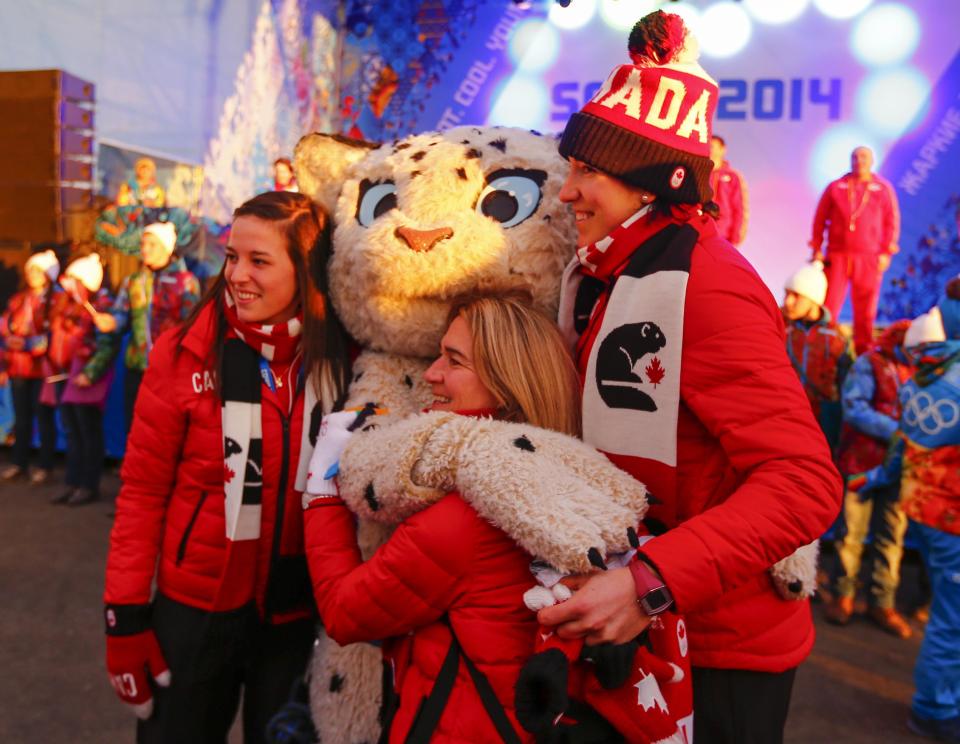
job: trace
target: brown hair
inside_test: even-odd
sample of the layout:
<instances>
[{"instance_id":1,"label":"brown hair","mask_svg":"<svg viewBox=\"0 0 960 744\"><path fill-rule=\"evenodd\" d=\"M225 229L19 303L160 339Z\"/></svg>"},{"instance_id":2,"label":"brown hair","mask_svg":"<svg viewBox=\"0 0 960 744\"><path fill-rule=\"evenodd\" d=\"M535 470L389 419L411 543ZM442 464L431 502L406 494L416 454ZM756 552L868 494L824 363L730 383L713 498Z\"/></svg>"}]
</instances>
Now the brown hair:
<instances>
[{"instance_id":1,"label":"brown hair","mask_svg":"<svg viewBox=\"0 0 960 744\"><path fill-rule=\"evenodd\" d=\"M272 191L257 195L244 203L233 212L233 219L248 216L275 223L286 239L288 255L293 263L303 315L302 344L304 370L308 376L313 374L318 386L325 367L329 370L338 398L346 388L349 375L349 360L343 328L328 300L326 265L331 251L331 227L325 212L306 195L294 192ZM207 305L213 305L215 341L209 351L215 369L220 370L223 346L228 324L224 311L223 299L226 288L225 265L179 331L181 342Z\"/></svg>"},{"instance_id":2,"label":"brown hair","mask_svg":"<svg viewBox=\"0 0 960 744\"><path fill-rule=\"evenodd\" d=\"M521 421L575 436L580 436L580 400L578 375L570 354L554 322L532 306L530 295L519 290L505 294L465 296L454 302L449 318L450 322L458 316L464 319L472 335L474 367L479 378L499 402L506 420Z\"/></svg>"}]
</instances>

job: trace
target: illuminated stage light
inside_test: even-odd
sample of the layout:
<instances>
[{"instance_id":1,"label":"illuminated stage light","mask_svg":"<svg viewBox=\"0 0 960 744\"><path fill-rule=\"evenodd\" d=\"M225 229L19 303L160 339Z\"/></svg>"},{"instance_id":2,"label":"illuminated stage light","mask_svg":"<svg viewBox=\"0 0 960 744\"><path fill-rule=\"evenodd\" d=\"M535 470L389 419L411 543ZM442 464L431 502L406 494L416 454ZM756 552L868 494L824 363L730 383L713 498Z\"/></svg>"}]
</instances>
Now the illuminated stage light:
<instances>
[{"instance_id":1,"label":"illuminated stage light","mask_svg":"<svg viewBox=\"0 0 960 744\"><path fill-rule=\"evenodd\" d=\"M794 20L802 14L809 4L810 0L743 0L743 4L747 11L758 21L770 24L783 24Z\"/></svg>"},{"instance_id":2,"label":"illuminated stage light","mask_svg":"<svg viewBox=\"0 0 960 744\"><path fill-rule=\"evenodd\" d=\"M600 0L600 13L607 25L617 30L630 31L639 19L658 8L659 4L656 0ZM669 11L671 8L666 7L661 9Z\"/></svg>"},{"instance_id":3,"label":"illuminated stage light","mask_svg":"<svg viewBox=\"0 0 960 744\"><path fill-rule=\"evenodd\" d=\"M687 26L695 35L699 39L701 32L702 14L700 10L688 2L681 1L679 2L672 2L662 6L659 8L665 12L678 14Z\"/></svg>"},{"instance_id":4,"label":"illuminated stage light","mask_svg":"<svg viewBox=\"0 0 960 744\"><path fill-rule=\"evenodd\" d=\"M488 125L514 126L529 129L542 129L549 112L549 98L547 90L538 79L517 74L501 85L492 98L494 102L487 119Z\"/></svg>"},{"instance_id":5,"label":"illuminated stage light","mask_svg":"<svg viewBox=\"0 0 960 744\"><path fill-rule=\"evenodd\" d=\"M826 16L837 19L846 19L854 17L865 10L874 0L814 0L815 6Z\"/></svg>"},{"instance_id":6,"label":"illuminated stage light","mask_svg":"<svg viewBox=\"0 0 960 744\"><path fill-rule=\"evenodd\" d=\"M739 3L730 2L725 0L709 7L703 12L698 33L701 49L705 55L721 58L729 57L741 51L750 39L752 27L750 19Z\"/></svg>"},{"instance_id":7,"label":"illuminated stage light","mask_svg":"<svg viewBox=\"0 0 960 744\"><path fill-rule=\"evenodd\" d=\"M592 20L597 8L597 0L577 0L564 7L555 3L551 6L548 17L551 22L558 27L567 30L580 28Z\"/></svg>"},{"instance_id":8,"label":"illuminated stage light","mask_svg":"<svg viewBox=\"0 0 960 744\"><path fill-rule=\"evenodd\" d=\"M517 25L511 37L509 48L510 56L518 70L529 73L537 73L542 72L552 66L556 61L559 54L560 43L558 31L543 20L531 19Z\"/></svg>"},{"instance_id":9,"label":"illuminated stage light","mask_svg":"<svg viewBox=\"0 0 960 744\"><path fill-rule=\"evenodd\" d=\"M921 32L917 14L902 3L888 3L873 7L858 19L851 35L851 44L854 55L865 65L887 65L905 62L915 51L919 43Z\"/></svg>"},{"instance_id":10,"label":"illuminated stage light","mask_svg":"<svg viewBox=\"0 0 960 744\"><path fill-rule=\"evenodd\" d=\"M855 107L860 120L879 135L894 138L908 131L912 122L928 107L931 84L925 75L914 68L904 66L874 72L861 83L856 95Z\"/></svg>"},{"instance_id":11,"label":"illuminated stage light","mask_svg":"<svg viewBox=\"0 0 960 744\"><path fill-rule=\"evenodd\" d=\"M819 195L828 184L850 170L850 155L856 147L866 146L872 149L875 157L874 171L879 170L883 153L879 148L876 140L868 130L856 125L844 124L830 128L820 135L813 147L808 165L808 180L814 191Z\"/></svg>"}]
</instances>

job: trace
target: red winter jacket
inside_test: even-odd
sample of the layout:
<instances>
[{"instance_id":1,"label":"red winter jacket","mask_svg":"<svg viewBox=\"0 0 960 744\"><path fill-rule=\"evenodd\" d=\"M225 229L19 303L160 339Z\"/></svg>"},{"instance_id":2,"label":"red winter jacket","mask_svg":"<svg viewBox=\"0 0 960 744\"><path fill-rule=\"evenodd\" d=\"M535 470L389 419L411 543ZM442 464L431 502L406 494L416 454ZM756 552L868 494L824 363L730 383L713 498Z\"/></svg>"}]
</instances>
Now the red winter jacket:
<instances>
[{"instance_id":1,"label":"red winter jacket","mask_svg":"<svg viewBox=\"0 0 960 744\"><path fill-rule=\"evenodd\" d=\"M871 181L860 181L849 173L829 184L821 196L814 218L811 243L815 251L821 251L825 228L828 233L827 237L828 255L840 253L860 253L872 255L887 254L894 250L899 237L900 221L898 202L892 186L888 181L873 173Z\"/></svg>"},{"instance_id":2,"label":"red winter jacket","mask_svg":"<svg viewBox=\"0 0 960 744\"><path fill-rule=\"evenodd\" d=\"M740 245L745 237L749 216L749 202L747 186L741 173L730 166L727 161L723 161L721 167L713 169L710 176L710 185L714 192L713 201L719 206L720 214L716 221L716 226L719 233L734 245Z\"/></svg>"},{"instance_id":3,"label":"red winter jacket","mask_svg":"<svg viewBox=\"0 0 960 744\"><path fill-rule=\"evenodd\" d=\"M315 596L327 634L340 644L391 638L384 646L384 655L393 663L399 703L388 741L404 742L423 698L429 694L451 642L450 629L440 620L446 615L465 653L486 676L522 741L533 741L520 727L514 716L514 687L522 664L533 654L536 616L524 606L522 594L535 583L528 567L532 558L504 533L487 522L458 495L452 494L404 521L368 562L362 562L357 546L354 516L338 499L316 499L305 514L307 549ZM489 742L499 739L461 659L456 682L431 742Z\"/></svg>"},{"instance_id":4,"label":"red winter jacket","mask_svg":"<svg viewBox=\"0 0 960 744\"><path fill-rule=\"evenodd\" d=\"M50 289L38 294L29 289L24 289L13 296L9 301L6 310L0 318L0 334L3 338L4 346L3 357L6 371L11 378L39 378L44 376L42 361L47 349L47 306ZM21 348L17 349L7 348L7 340L15 336Z\"/></svg>"},{"instance_id":5,"label":"red winter jacket","mask_svg":"<svg viewBox=\"0 0 960 744\"><path fill-rule=\"evenodd\" d=\"M650 506L651 516L663 515L668 531L643 546L642 551L661 573L687 623L693 666L779 672L797 666L808 654L815 638L808 601L785 601L777 594L767 569L799 547L819 537L836 518L842 498L841 479L784 350L784 325L775 300L746 259L717 233L710 219L691 222L701 235L693 251L684 307L678 424L675 502ZM671 490L640 459L611 455L611 460L648 485L653 494L662 496Z\"/></svg>"},{"instance_id":6,"label":"red winter jacket","mask_svg":"<svg viewBox=\"0 0 960 744\"><path fill-rule=\"evenodd\" d=\"M174 600L203 610L228 611L255 599L262 614L276 623L301 618L313 610L304 553L301 496L294 489L302 427L304 396L300 393L288 420L275 395L264 383L262 399L263 440L272 444L263 448L263 479L261 535L256 551L256 565L237 565L238 544L227 541L225 533L224 457L220 399L215 390L215 375L206 358L213 339L213 307L208 305L180 344L175 327L157 338L139 393L121 476L123 484L118 498L107 563L105 602L112 605L142 605L150 601L154 578L159 592ZM223 581L227 563L238 580ZM284 493L278 494L279 482L288 483Z\"/></svg>"}]
</instances>

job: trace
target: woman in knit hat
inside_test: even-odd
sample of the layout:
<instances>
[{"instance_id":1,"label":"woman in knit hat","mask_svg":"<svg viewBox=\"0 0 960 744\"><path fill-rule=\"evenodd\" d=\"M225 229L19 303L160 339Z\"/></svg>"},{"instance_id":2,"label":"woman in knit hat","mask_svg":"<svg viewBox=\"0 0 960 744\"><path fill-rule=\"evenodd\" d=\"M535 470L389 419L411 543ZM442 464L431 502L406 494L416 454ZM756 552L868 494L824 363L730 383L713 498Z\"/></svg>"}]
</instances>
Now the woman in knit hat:
<instances>
[{"instance_id":1,"label":"woman in knit hat","mask_svg":"<svg viewBox=\"0 0 960 744\"><path fill-rule=\"evenodd\" d=\"M23 277L26 286L9 300L6 310L0 318L0 337L2 341L3 370L0 374L0 385L10 381L14 410L14 442L12 454L13 463L0 471L0 479L11 480L27 474L34 422L36 417L40 438L38 466L30 475L30 482L36 484L47 482L52 469L56 440L54 409L39 402L44 373L42 364L47 348L47 315L52 294L51 287L58 275L60 267L54 251L49 249L32 255L26 260Z\"/></svg>"},{"instance_id":2,"label":"woman in knit hat","mask_svg":"<svg viewBox=\"0 0 960 744\"><path fill-rule=\"evenodd\" d=\"M646 524L658 536L643 545L631 566L594 574L569 601L540 611L540 621L565 637L585 636L588 644L626 641L639 635L670 602L686 615L693 672L696 737L705 741L774 744L781 741L796 667L811 650L814 634L807 600L787 601L778 593L766 569L824 532L839 512L841 481L783 347L783 322L773 297L744 257L723 238L699 206L711 198L709 144L718 87L696 61L697 43L678 16L658 11L639 20L629 38L630 63L616 67L593 98L567 124L559 148L572 167L559 196L574 209L578 233L578 255L565 274L559 320L574 345L582 383L583 439L647 485L653 497Z\"/></svg>"},{"instance_id":3,"label":"woman in knit hat","mask_svg":"<svg viewBox=\"0 0 960 744\"><path fill-rule=\"evenodd\" d=\"M59 404L60 417L66 436L66 489L52 499L52 503L80 506L97 500L105 453L102 417L105 402L113 376L112 367L101 372L90 369L89 361L95 350L97 333L94 320L95 314L110 307L112 298L108 290L102 286L104 274L100 258L95 252L71 261L60 280L63 291L57 293L50 310L50 339L46 362L48 377L43 398Z\"/></svg>"}]
</instances>

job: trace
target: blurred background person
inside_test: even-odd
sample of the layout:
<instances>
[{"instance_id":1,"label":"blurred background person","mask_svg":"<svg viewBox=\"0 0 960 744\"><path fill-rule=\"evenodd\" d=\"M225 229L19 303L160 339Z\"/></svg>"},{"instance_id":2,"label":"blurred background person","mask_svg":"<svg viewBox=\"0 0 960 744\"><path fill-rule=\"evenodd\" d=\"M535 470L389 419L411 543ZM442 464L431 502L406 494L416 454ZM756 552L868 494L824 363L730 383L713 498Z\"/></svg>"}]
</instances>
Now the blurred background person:
<instances>
[{"instance_id":1,"label":"blurred background person","mask_svg":"<svg viewBox=\"0 0 960 744\"><path fill-rule=\"evenodd\" d=\"M39 484L47 481L53 468L56 443L55 409L41 403L40 396L44 378L43 360L48 348L48 312L53 292L52 285L59 273L60 266L53 249L31 255L26 261L23 272L24 288L10 299L0 321L0 334L3 344L3 370L0 374L0 383L10 382L14 409L14 444L12 450L12 463L0 471L0 479L11 480L27 474L35 419L38 425L40 444L37 467L30 475L30 483Z\"/></svg>"},{"instance_id":2,"label":"blurred background person","mask_svg":"<svg viewBox=\"0 0 960 744\"><path fill-rule=\"evenodd\" d=\"M285 157L281 157L274 161L273 167L274 177L274 191L280 191L299 192L299 188L295 177L291 160Z\"/></svg>"},{"instance_id":3,"label":"blurred background person","mask_svg":"<svg viewBox=\"0 0 960 744\"><path fill-rule=\"evenodd\" d=\"M148 207L164 207L166 202L165 190L156 182L157 167L154 160L147 157L137 159L135 163L133 177L120 185L116 199L116 205L123 206L141 205Z\"/></svg>"},{"instance_id":4,"label":"blurred background person","mask_svg":"<svg viewBox=\"0 0 960 744\"><path fill-rule=\"evenodd\" d=\"M933 599L914 673L915 690L908 724L913 731L924 736L950 742L960 742L960 565L960 280L960 276L950 282L934 310L939 311L944 340L925 343L912 352L916 363L916 373L903 387L900 432L903 442L901 486L901 506L912 523L912 533L923 556L933 591Z\"/></svg>"},{"instance_id":5,"label":"blurred background person","mask_svg":"<svg viewBox=\"0 0 960 744\"><path fill-rule=\"evenodd\" d=\"M837 319L850 284L853 309L854 345L858 354L867 351L873 344L873 329L883 272L888 268L892 254L897 253L900 225L899 208L895 191L890 183L872 171L874 156L869 148L860 146L851 153L851 171L829 184L821 196L814 216L810 246L813 250L813 259L825 261L828 286L825 304L833 318ZM825 259L822 246L825 230L827 234Z\"/></svg>"},{"instance_id":6,"label":"blurred background person","mask_svg":"<svg viewBox=\"0 0 960 744\"><path fill-rule=\"evenodd\" d=\"M126 431L130 430L136 398L154 341L160 334L185 320L199 301L200 285L196 276L187 269L184 261L176 251L176 227L170 222L157 222L144 228L141 244L142 267L123 281L115 301L108 313L99 313L95 320L100 331L114 334L113 343L100 345L87 370L94 379L99 378L112 363L119 348L122 335L129 329L130 337L125 356L124 396Z\"/></svg>"},{"instance_id":7,"label":"blurred background person","mask_svg":"<svg viewBox=\"0 0 960 744\"><path fill-rule=\"evenodd\" d=\"M710 176L710 184L713 191L712 202L717 205L718 212L715 216L718 232L732 244L739 247L745 238L749 216L749 199L747 185L741 173L730 166L726 158L726 144L723 138L715 134L710 138L710 158L713 164L713 170Z\"/></svg>"},{"instance_id":8,"label":"blurred background person","mask_svg":"<svg viewBox=\"0 0 960 744\"><path fill-rule=\"evenodd\" d=\"M844 512L845 534L836 544L841 566L833 582L834 598L825 611L826 620L844 626L852 617L866 538L872 532L872 567L868 589L869 616L887 632L904 639L913 635L910 626L894 607L899 582L903 543L908 521L899 504L900 489L898 480L883 487L864 492L845 491ZM882 464L888 455L889 446L899 426L901 386L912 376L914 370L902 346L910 321L901 320L890 325L884 332L875 347L856 359L845 379L842 388L843 423L838 454L838 467L846 478L870 470Z\"/></svg>"},{"instance_id":9,"label":"blurred background person","mask_svg":"<svg viewBox=\"0 0 960 744\"><path fill-rule=\"evenodd\" d=\"M845 376L853 360L853 351L849 340L838 327L824 302L827 291L827 279L821 261L815 261L801 267L785 282L785 296L782 310L786 326L786 348L789 359L803 386L816 418L830 446L831 452L836 453L842 420L840 391Z\"/></svg>"},{"instance_id":10,"label":"blurred background person","mask_svg":"<svg viewBox=\"0 0 960 744\"><path fill-rule=\"evenodd\" d=\"M52 503L80 506L97 500L105 454L103 423L103 409L114 373L113 366L95 371L88 369L88 363L96 347L95 315L109 308L112 298L108 290L102 286L104 273L100 258L95 252L70 262L60 281L63 291L57 293L50 310L50 343L46 361L50 376L58 381L47 383L45 393L59 404L60 417L66 437L66 489L51 499Z\"/></svg>"}]
</instances>

